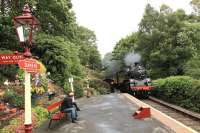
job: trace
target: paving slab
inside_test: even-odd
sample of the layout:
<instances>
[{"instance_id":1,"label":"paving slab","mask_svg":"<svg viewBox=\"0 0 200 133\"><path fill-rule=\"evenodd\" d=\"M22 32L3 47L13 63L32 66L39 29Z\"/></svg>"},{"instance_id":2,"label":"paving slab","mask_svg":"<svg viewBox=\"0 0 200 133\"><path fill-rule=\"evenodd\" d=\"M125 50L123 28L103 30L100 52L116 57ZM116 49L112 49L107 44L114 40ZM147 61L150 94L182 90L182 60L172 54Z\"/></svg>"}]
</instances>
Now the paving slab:
<instances>
[{"instance_id":1,"label":"paving slab","mask_svg":"<svg viewBox=\"0 0 200 133\"><path fill-rule=\"evenodd\" d=\"M51 129L48 129L48 122L47 122L39 128L33 131L36 133L174 133L173 131L155 119L153 118L149 118L142 120L134 119L132 116L133 112L135 112L139 107L128 100L122 95L120 94L108 94L110 95L106 95L88 98L83 98L77 101L79 105L81 110L82 111L78 112L79 118L79 119L77 123L73 123L64 120L60 122L53 122L52 127Z\"/></svg>"}]
</instances>

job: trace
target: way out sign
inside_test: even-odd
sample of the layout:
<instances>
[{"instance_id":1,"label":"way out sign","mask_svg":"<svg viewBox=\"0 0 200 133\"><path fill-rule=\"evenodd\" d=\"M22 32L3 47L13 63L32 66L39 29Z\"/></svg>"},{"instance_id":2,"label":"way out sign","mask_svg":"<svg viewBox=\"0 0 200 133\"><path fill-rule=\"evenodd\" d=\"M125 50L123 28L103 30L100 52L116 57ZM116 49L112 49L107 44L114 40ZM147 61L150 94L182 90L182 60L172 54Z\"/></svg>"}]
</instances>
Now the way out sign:
<instances>
[{"instance_id":1,"label":"way out sign","mask_svg":"<svg viewBox=\"0 0 200 133\"><path fill-rule=\"evenodd\" d=\"M33 59L26 59L18 61L18 64L20 68L26 71L31 73L35 73L39 72L40 66L41 65L37 63L37 60Z\"/></svg>"},{"instance_id":2,"label":"way out sign","mask_svg":"<svg viewBox=\"0 0 200 133\"><path fill-rule=\"evenodd\" d=\"M23 55L15 54L0 54L0 64L18 64L19 59L20 60L23 60L24 58L24 56Z\"/></svg>"}]
</instances>

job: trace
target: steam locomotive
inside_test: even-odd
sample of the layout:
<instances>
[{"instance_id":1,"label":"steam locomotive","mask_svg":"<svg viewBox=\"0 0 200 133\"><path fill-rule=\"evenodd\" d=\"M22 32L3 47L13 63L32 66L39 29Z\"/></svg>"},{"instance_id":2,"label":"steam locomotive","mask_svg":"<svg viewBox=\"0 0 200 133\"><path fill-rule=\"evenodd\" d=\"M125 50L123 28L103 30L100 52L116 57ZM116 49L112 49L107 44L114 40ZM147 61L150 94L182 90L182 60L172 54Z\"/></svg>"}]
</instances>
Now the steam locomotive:
<instances>
[{"instance_id":1,"label":"steam locomotive","mask_svg":"<svg viewBox=\"0 0 200 133\"><path fill-rule=\"evenodd\" d=\"M127 67L124 77L126 78L120 83L119 84L119 89L121 92L125 92L130 94L136 97L141 98L147 98L150 94L151 91L153 87L151 85L151 81L149 77L147 75L146 71L144 67L138 63L136 63L132 66Z\"/></svg>"}]
</instances>

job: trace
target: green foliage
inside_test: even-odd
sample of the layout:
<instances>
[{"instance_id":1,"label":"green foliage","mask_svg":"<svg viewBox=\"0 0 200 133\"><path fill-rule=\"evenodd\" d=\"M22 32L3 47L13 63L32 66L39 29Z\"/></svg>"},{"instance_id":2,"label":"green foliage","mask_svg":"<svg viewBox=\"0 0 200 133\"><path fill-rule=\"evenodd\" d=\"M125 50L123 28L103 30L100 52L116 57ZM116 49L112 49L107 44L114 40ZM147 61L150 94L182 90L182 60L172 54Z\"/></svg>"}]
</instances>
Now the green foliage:
<instances>
[{"instance_id":1,"label":"green foliage","mask_svg":"<svg viewBox=\"0 0 200 133\"><path fill-rule=\"evenodd\" d=\"M7 89L5 92L4 96L4 100L12 105L16 106L17 107L24 108L24 95L21 95L16 92L12 89Z\"/></svg>"},{"instance_id":2,"label":"green foliage","mask_svg":"<svg viewBox=\"0 0 200 133\"><path fill-rule=\"evenodd\" d=\"M184 11L177 10L176 12L171 12L169 7L164 9L159 12L155 10L151 7L147 5L145 12L145 14L140 24L140 28L138 36L138 42L137 49L141 54L145 63L149 68L150 73L154 78L165 77L172 75L179 75L183 74L183 67L184 63L188 61L192 57L193 51L193 46L195 45L192 40L191 33L192 35L196 34L190 30L184 22L188 20L184 12Z\"/></svg>"},{"instance_id":3,"label":"green foliage","mask_svg":"<svg viewBox=\"0 0 200 133\"><path fill-rule=\"evenodd\" d=\"M17 70L16 79L20 81L20 83L23 83L24 79L24 75L25 75L24 71L21 69L19 69Z\"/></svg>"},{"instance_id":4,"label":"green foliage","mask_svg":"<svg viewBox=\"0 0 200 133\"><path fill-rule=\"evenodd\" d=\"M75 78L73 83L74 93L76 98L79 98L83 96L84 95L83 92L83 82L82 84L81 80ZM67 95L70 91L71 93L71 87L69 82L67 81L64 86L64 91Z\"/></svg>"},{"instance_id":5,"label":"green foliage","mask_svg":"<svg viewBox=\"0 0 200 133\"><path fill-rule=\"evenodd\" d=\"M42 0L38 1L34 0L36 1L36 9L35 13L40 21L41 25L42 28L45 33L50 34L57 36L64 36L69 40L73 40L75 37L74 33L76 29L76 22L74 12L71 10L72 6L71 0L58 0L60 1L54 0Z\"/></svg>"},{"instance_id":6,"label":"green foliage","mask_svg":"<svg viewBox=\"0 0 200 133\"><path fill-rule=\"evenodd\" d=\"M13 51L19 51L19 44L17 42L15 30L13 29L12 16L13 15L10 15L8 10L9 10L11 6L10 4L11 3L4 0L5 1L1 1L1 4L4 3L3 5L0 5L1 9L0 14L0 53L2 54L6 54L13 53ZM15 65L0 65L0 83L2 83L5 79L14 80L15 76L15 75L17 72L17 66Z\"/></svg>"},{"instance_id":7,"label":"green foliage","mask_svg":"<svg viewBox=\"0 0 200 133\"><path fill-rule=\"evenodd\" d=\"M14 29L13 28L12 17L10 16L2 16L0 12L0 45L1 43L0 48L0 50L7 50L14 51L19 50L19 46L18 42L16 38L16 34Z\"/></svg>"},{"instance_id":8,"label":"green foliage","mask_svg":"<svg viewBox=\"0 0 200 133\"><path fill-rule=\"evenodd\" d=\"M64 91L66 94L70 92L71 91L70 84L67 82L65 82L63 87Z\"/></svg>"},{"instance_id":9,"label":"green foliage","mask_svg":"<svg viewBox=\"0 0 200 133\"><path fill-rule=\"evenodd\" d=\"M84 96L83 88L77 87L75 87L75 97L79 98Z\"/></svg>"},{"instance_id":10,"label":"green foliage","mask_svg":"<svg viewBox=\"0 0 200 133\"><path fill-rule=\"evenodd\" d=\"M118 42L117 43L115 47L113 53L112 51L113 55L113 59L120 60L124 60L125 57L127 53L131 52L135 49L137 40L137 32L135 33L133 33L129 35L124 38L123 38Z\"/></svg>"},{"instance_id":11,"label":"green foliage","mask_svg":"<svg viewBox=\"0 0 200 133\"><path fill-rule=\"evenodd\" d=\"M94 90L98 92L96 93L102 94L106 94L110 91L110 87L109 84L108 84L105 82L99 79L93 79L91 80L90 80L89 84L91 88L92 88L96 89Z\"/></svg>"},{"instance_id":12,"label":"green foliage","mask_svg":"<svg viewBox=\"0 0 200 133\"><path fill-rule=\"evenodd\" d=\"M74 82L75 98L76 96L76 98L80 98L80 97L84 96L83 88L83 84L82 86L81 82Z\"/></svg>"},{"instance_id":13,"label":"green foliage","mask_svg":"<svg viewBox=\"0 0 200 133\"><path fill-rule=\"evenodd\" d=\"M46 67L47 71L51 73L50 78L67 91L70 89L69 84L65 82L69 80L67 79L72 75L79 80L84 77L83 66L87 65L91 68L95 70L101 68L101 60L100 55L97 49L96 42L96 37L94 32L84 27L78 26L76 20L75 15L72 9L72 4L71 0L28 0L29 4L33 11L34 16L39 19L40 23L40 29L41 30L34 32L33 41L34 45L32 45L31 49L32 55L39 57L40 61L42 61ZM22 15L22 9L26 1L26 0L15 1L1 0L0 7L0 53L13 53L13 51L24 52L24 46L19 45L17 39L12 20L14 16ZM24 75L23 71L19 70L17 65L0 65L0 83L5 81L7 78L9 81L17 79L16 78L22 82L24 79ZM24 107L24 100L23 96L17 93L10 89L10 91L6 91L5 95L5 99L11 104L20 107ZM46 112L44 109L37 107L39 108L33 109L37 114L39 123L46 119ZM75 88L75 94L78 98L83 95L82 87L77 83L74 88ZM47 79L42 77L42 86L47 90ZM9 132L7 129L4 130Z\"/></svg>"},{"instance_id":14,"label":"green foliage","mask_svg":"<svg viewBox=\"0 0 200 133\"><path fill-rule=\"evenodd\" d=\"M185 75L188 75L194 78L199 79L200 79L200 56L196 57L195 57L190 60L186 63L185 68L184 66Z\"/></svg>"},{"instance_id":15,"label":"green foliage","mask_svg":"<svg viewBox=\"0 0 200 133\"><path fill-rule=\"evenodd\" d=\"M34 44L31 49L32 54L39 57L41 61L45 64L48 72L51 72L50 78L63 87L64 83L68 79L70 75L74 75L79 78L81 78L84 76L82 72L82 65L89 64L90 68L97 69L101 67L100 55L97 49L96 42L96 37L94 32L84 27L78 26L76 20L75 15L72 9L72 4L71 0L28 0L29 4L33 11L34 16L40 21L40 31L37 31L37 37L34 33L33 40ZM23 47L19 45L16 36L12 20L13 16L21 15L22 9L25 3L25 0L22 0L14 2L15 3L4 0L1 1L0 22L0 52L9 50L14 51L18 51L23 52ZM0 81L3 82L6 78L15 80L15 75L17 72L17 66L13 65L5 66L0 66ZM17 77L21 79L20 73Z\"/></svg>"},{"instance_id":16,"label":"green foliage","mask_svg":"<svg viewBox=\"0 0 200 133\"><path fill-rule=\"evenodd\" d=\"M3 133L13 133L13 129L11 129L6 127L1 129L0 128L0 132Z\"/></svg>"},{"instance_id":17,"label":"green foliage","mask_svg":"<svg viewBox=\"0 0 200 133\"><path fill-rule=\"evenodd\" d=\"M192 110L198 112L200 112L200 100L199 96L200 92L200 80L194 80L193 78L186 76L172 76L164 79L160 79L153 81L153 83L154 89L152 93L155 97L162 99L166 101Z\"/></svg>"},{"instance_id":18,"label":"green foliage","mask_svg":"<svg viewBox=\"0 0 200 133\"><path fill-rule=\"evenodd\" d=\"M192 0L190 3L192 6L196 14L196 15L200 16L200 0Z\"/></svg>"},{"instance_id":19,"label":"green foliage","mask_svg":"<svg viewBox=\"0 0 200 133\"><path fill-rule=\"evenodd\" d=\"M48 80L45 74L42 74L41 77L41 83L45 90L46 92L48 89Z\"/></svg>"},{"instance_id":20,"label":"green foliage","mask_svg":"<svg viewBox=\"0 0 200 133\"><path fill-rule=\"evenodd\" d=\"M48 117L49 114L47 109L39 106L32 108L32 110L35 114L36 112L37 117L36 115L37 119L37 126L41 126L40 125L49 118Z\"/></svg>"},{"instance_id":21,"label":"green foliage","mask_svg":"<svg viewBox=\"0 0 200 133\"><path fill-rule=\"evenodd\" d=\"M76 40L73 42L76 44L78 44L79 50L79 57L82 65L86 66L87 65L92 69L97 70L101 68L101 60L100 55L97 49L96 41L96 37L94 32L84 27L80 26L78 26L76 34L77 36Z\"/></svg>"},{"instance_id":22,"label":"green foliage","mask_svg":"<svg viewBox=\"0 0 200 133\"><path fill-rule=\"evenodd\" d=\"M194 57L199 56L200 50L200 28L199 17L194 14L190 15L185 14L185 11L181 9L174 11L169 7L165 5L162 5L159 11L155 10L149 3L145 9L143 17L139 25L139 29L137 33L132 33L131 35L121 39L116 45L114 51L112 52L114 57L113 58L121 61L123 66L123 62L125 55L131 51L135 51L141 55L142 59L141 61L148 71L148 72L153 79L162 78L170 76L177 75L189 74L189 71L191 72L191 69L189 70L189 66L193 66L190 64L195 62L189 61ZM192 3L199 9L199 0L193 0ZM196 68L194 71L198 71ZM197 78L197 75L193 76Z\"/></svg>"},{"instance_id":23,"label":"green foliage","mask_svg":"<svg viewBox=\"0 0 200 133\"><path fill-rule=\"evenodd\" d=\"M78 57L78 51L76 47L70 42L59 36L55 37L48 35L44 34L40 34L37 38L38 42L38 46L37 47L34 51L39 55L42 61L45 65L46 66L48 71L51 72L51 79L52 79L58 83L59 85L64 86L64 82L67 81L68 81L68 79L71 74L73 75L80 76L82 75L80 61Z\"/></svg>"},{"instance_id":24,"label":"green foliage","mask_svg":"<svg viewBox=\"0 0 200 133\"><path fill-rule=\"evenodd\" d=\"M48 110L46 108L40 107L36 107L32 108L32 120L33 128L36 128L42 125L42 123L44 123L48 118ZM2 128L0 130L1 133L12 133L18 131L16 130L22 127L23 127L24 123L24 118L22 115L21 117L17 117L12 119L12 120L9 121L9 125L5 126Z\"/></svg>"},{"instance_id":25,"label":"green foliage","mask_svg":"<svg viewBox=\"0 0 200 133\"><path fill-rule=\"evenodd\" d=\"M17 125L19 122L20 121L16 119L12 119L9 123L12 125Z\"/></svg>"}]
</instances>

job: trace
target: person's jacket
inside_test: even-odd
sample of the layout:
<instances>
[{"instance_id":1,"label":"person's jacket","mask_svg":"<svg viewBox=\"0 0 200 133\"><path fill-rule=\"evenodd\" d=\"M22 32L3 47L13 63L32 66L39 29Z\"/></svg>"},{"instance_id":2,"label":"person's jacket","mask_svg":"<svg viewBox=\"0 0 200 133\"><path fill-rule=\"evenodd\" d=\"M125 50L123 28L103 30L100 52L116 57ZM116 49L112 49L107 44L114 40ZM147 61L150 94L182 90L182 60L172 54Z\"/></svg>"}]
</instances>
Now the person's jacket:
<instances>
[{"instance_id":1,"label":"person's jacket","mask_svg":"<svg viewBox=\"0 0 200 133\"><path fill-rule=\"evenodd\" d=\"M70 108L74 107L73 106L72 98L68 97L64 98L64 99L61 105L60 110L60 111L64 111L64 109Z\"/></svg>"}]
</instances>

